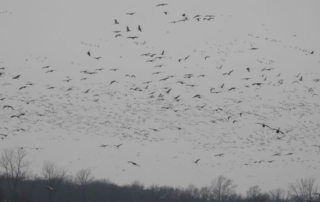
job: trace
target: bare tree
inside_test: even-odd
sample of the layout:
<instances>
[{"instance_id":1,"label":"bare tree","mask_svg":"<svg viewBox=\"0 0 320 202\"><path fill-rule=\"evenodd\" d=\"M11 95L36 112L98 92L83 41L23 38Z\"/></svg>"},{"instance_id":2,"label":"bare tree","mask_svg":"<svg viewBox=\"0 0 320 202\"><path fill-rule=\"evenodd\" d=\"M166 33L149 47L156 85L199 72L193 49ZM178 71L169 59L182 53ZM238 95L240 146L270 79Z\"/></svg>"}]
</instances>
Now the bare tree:
<instances>
[{"instance_id":1,"label":"bare tree","mask_svg":"<svg viewBox=\"0 0 320 202\"><path fill-rule=\"evenodd\" d=\"M26 160L27 153L25 150L21 149L15 149L11 148L13 149L5 149L2 154L0 160L0 167L3 171L7 185L7 190L8 188L9 195L12 201L15 201L19 191L19 187L21 183L21 182L26 176L30 162Z\"/></svg>"},{"instance_id":2,"label":"bare tree","mask_svg":"<svg viewBox=\"0 0 320 202\"><path fill-rule=\"evenodd\" d=\"M271 201L277 202L284 201L285 199L285 190L281 188L277 188L279 189L274 189L269 191L269 194Z\"/></svg>"},{"instance_id":3,"label":"bare tree","mask_svg":"<svg viewBox=\"0 0 320 202\"><path fill-rule=\"evenodd\" d=\"M250 187L247 192L247 201L260 202L265 202L269 200L269 195L265 193L263 193L261 192L261 188L257 185Z\"/></svg>"},{"instance_id":4,"label":"bare tree","mask_svg":"<svg viewBox=\"0 0 320 202\"><path fill-rule=\"evenodd\" d=\"M46 161L43 166L42 173L46 182L47 182L47 186L48 198L50 202L53 202L55 199L58 192L59 188L63 182L66 176L66 170L61 168L58 168L57 165L51 162Z\"/></svg>"},{"instance_id":5,"label":"bare tree","mask_svg":"<svg viewBox=\"0 0 320 202\"><path fill-rule=\"evenodd\" d=\"M261 188L257 185L253 185L255 186L250 187L247 192L247 194L246 192L247 198L254 198L258 197L261 193Z\"/></svg>"},{"instance_id":6,"label":"bare tree","mask_svg":"<svg viewBox=\"0 0 320 202\"><path fill-rule=\"evenodd\" d=\"M199 189L199 197L201 200L206 202L210 200L210 188L206 186L202 187Z\"/></svg>"},{"instance_id":7,"label":"bare tree","mask_svg":"<svg viewBox=\"0 0 320 202\"><path fill-rule=\"evenodd\" d=\"M84 202L86 199L86 189L88 184L94 180L94 177L93 177L90 169L83 169L78 171L75 177L75 181L79 188L81 194L82 202Z\"/></svg>"},{"instance_id":8,"label":"bare tree","mask_svg":"<svg viewBox=\"0 0 320 202\"><path fill-rule=\"evenodd\" d=\"M223 202L227 200L229 196L235 193L235 189L237 186L233 184L233 181L221 175L220 176L211 182L211 187L210 185L212 196L215 200L219 202Z\"/></svg>"},{"instance_id":9,"label":"bare tree","mask_svg":"<svg viewBox=\"0 0 320 202\"><path fill-rule=\"evenodd\" d=\"M313 194L316 193L317 193L318 188L315 183L316 181L314 177L311 177L307 178L298 180L294 183L289 183L288 190L288 194L291 199L297 201L312 200L313 198Z\"/></svg>"}]
</instances>

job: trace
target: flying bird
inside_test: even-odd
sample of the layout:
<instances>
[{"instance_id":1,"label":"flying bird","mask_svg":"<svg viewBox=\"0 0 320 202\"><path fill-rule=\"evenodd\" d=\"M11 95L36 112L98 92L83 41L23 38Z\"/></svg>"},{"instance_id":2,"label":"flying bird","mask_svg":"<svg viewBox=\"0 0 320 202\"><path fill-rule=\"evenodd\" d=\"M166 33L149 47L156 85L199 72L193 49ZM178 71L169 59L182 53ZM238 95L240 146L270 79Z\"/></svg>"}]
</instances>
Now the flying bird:
<instances>
[{"instance_id":1,"label":"flying bird","mask_svg":"<svg viewBox=\"0 0 320 202\"><path fill-rule=\"evenodd\" d=\"M114 18L115 24L119 24L119 22L115 19Z\"/></svg>"},{"instance_id":2,"label":"flying bird","mask_svg":"<svg viewBox=\"0 0 320 202\"><path fill-rule=\"evenodd\" d=\"M15 76L11 79L17 79L22 75L16 75L18 76Z\"/></svg>"},{"instance_id":3,"label":"flying bird","mask_svg":"<svg viewBox=\"0 0 320 202\"><path fill-rule=\"evenodd\" d=\"M9 118L12 118L17 117L15 118L20 118L20 116L26 115L23 113L18 114L20 115L13 115Z\"/></svg>"},{"instance_id":4,"label":"flying bird","mask_svg":"<svg viewBox=\"0 0 320 202\"><path fill-rule=\"evenodd\" d=\"M114 83L119 83L115 80L114 80L110 82L110 85Z\"/></svg>"},{"instance_id":5,"label":"flying bird","mask_svg":"<svg viewBox=\"0 0 320 202\"><path fill-rule=\"evenodd\" d=\"M142 30L139 24L138 29L141 33L142 31Z\"/></svg>"},{"instance_id":6,"label":"flying bird","mask_svg":"<svg viewBox=\"0 0 320 202\"><path fill-rule=\"evenodd\" d=\"M225 73L222 75L230 75L234 70L229 71L231 72Z\"/></svg>"},{"instance_id":7,"label":"flying bird","mask_svg":"<svg viewBox=\"0 0 320 202\"><path fill-rule=\"evenodd\" d=\"M123 144L115 145L114 146L118 148L124 144L122 143Z\"/></svg>"},{"instance_id":8,"label":"flying bird","mask_svg":"<svg viewBox=\"0 0 320 202\"><path fill-rule=\"evenodd\" d=\"M163 3L162 4L158 4L157 7L160 6L164 6L169 4Z\"/></svg>"},{"instance_id":9,"label":"flying bird","mask_svg":"<svg viewBox=\"0 0 320 202\"><path fill-rule=\"evenodd\" d=\"M27 104L31 103L32 102L36 100L24 101L26 100L24 100L20 100L26 103Z\"/></svg>"},{"instance_id":10,"label":"flying bird","mask_svg":"<svg viewBox=\"0 0 320 202\"><path fill-rule=\"evenodd\" d=\"M85 93L87 93L91 90L89 89L84 92Z\"/></svg>"},{"instance_id":11,"label":"flying bird","mask_svg":"<svg viewBox=\"0 0 320 202\"><path fill-rule=\"evenodd\" d=\"M135 36L131 36L133 37L128 37L126 38L133 39L133 40L140 37Z\"/></svg>"},{"instance_id":12,"label":"flying bird","mask_svg":"<svg viewBox=\"0 0 320 202\"><path fill-rule=\"evenodd\" d=\"M53 191L53 188L49 186L45 186L46 189L52 191Z\"/></svg>"},{"instance_id":13,"label":"flying bird","mask_svg":"<svg viewBox=\"0 0 320 202\"><path fill-rule=\"evenodd\" d=\"M21 90L27 88L27 86L23 86L18 89Z\"/></svg>"},{"instance_id":14,"label":"flying bird","mask_svg":"<svg viewBox=\"0 0 320 202\"><path fill-rule=\"evenodd\" d=\"M12 106L8 105L4 105L2 109L9 108L11 108L13 111L14 109Z\"/></svg>"},{"instance_id":15,"label":"flying bird","mask_svg":"<svg viewBox=\"0 0 320 202\"><path fill-rule=\"evenodd\" d=\"M127 162L130 163L135 166L140 167L140 165L134 162L130 161Z\"/></svg>"},{"instance_id":16,"label":"flying bird","mask_svg":"<svg viewBox=\"0 0 320 202\"><path fill-rule=\"evenodd\" d=\"M200 158L195 161L193 162L196 164L199 162Z\"/></svg>"}]
</instances>

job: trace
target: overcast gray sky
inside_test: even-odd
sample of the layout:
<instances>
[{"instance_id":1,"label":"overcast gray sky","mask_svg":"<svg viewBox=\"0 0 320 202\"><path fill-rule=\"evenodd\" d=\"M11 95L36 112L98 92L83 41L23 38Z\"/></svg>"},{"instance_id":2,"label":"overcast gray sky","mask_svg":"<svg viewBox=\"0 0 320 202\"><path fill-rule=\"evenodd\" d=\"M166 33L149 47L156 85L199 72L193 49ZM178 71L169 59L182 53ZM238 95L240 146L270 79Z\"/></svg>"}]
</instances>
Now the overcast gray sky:
<instances>
[{"instance_id":1,"label":"overcast gray sky","mask_svg":"<svg viewBox=\"0 0 320 202\"><path fill-rule=\"evenodd\" d=\"M23 147L27 149L33 173L39 173L45 160L52 161L74 173L79 169L90 168L96 177L109 179L122 185L137 180L147 185L156 184L187 186L192 183L198 186L207 185L220 174L234 180L239 186L236 190L242 192L250 186L259 185L265 190L277 187L286 188L287 184L299 178L314 176L319 172L320 128L319 103L319 74L320 56L319 38L320 1L173 1L104 1L100 0L88 1L47 1L33 0L20 2L6 0L1 2L0 17L1 30L0 37L0 99L0 135L0 148ZM271 127L262 128L258 123L264 123ZM128 163L128 161L136 162L140 168ZM279 128L284 134L276 133ZM13 116L25 113L18 118ZM200 158L197 164L192 162Z\"/></svg>"}]
</instances>

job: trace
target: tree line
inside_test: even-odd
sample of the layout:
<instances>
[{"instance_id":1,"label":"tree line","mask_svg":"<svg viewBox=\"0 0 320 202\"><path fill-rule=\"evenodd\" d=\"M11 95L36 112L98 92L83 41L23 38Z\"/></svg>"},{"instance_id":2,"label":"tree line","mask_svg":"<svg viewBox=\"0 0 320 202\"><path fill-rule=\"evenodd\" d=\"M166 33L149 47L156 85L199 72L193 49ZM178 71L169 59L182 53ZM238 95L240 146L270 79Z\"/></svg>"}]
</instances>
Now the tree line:
<instances>
[{"instance_id":1,"label":"tree line","mask_svg":"<svg viewBox=\"0 0 320 202\"><path fill-rule=\"evenodd\" d=\"M306 202L316 201L320 202L320 194L314 177L302 179L289 183L287 189L279 188L265 192L257 185L250 187L244 195L236 192L237 185L230 179L221 175L211 181L210 185L199 188L192 184L185 188L178 188L167 186L152 185L147 187L137 181L130 184L121 186L105 179L95 179L90 169L81 169L73 176L68 175L66 170L59 167L53 162L44 162L41 175L32 175L28 170L30 163L26 158L28 153L22 149L5 149L1 155L0 160L0 202L85 202Z\"/></svg>"}]
</instances>

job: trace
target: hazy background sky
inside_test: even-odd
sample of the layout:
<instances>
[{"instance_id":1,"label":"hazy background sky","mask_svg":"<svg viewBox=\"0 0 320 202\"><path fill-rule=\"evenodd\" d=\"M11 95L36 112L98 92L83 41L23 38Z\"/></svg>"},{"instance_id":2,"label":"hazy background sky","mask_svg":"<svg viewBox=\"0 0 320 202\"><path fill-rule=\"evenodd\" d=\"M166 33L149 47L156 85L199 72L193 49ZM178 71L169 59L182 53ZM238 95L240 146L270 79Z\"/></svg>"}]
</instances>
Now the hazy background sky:
<instances>
[{"instance_id":1,"label":"hazy background sky","mask_svg":"<svg viewBox=\"0 0 320 202\"><path fill-rule=\"evenodd\" d=\"M312 145L320 145L319 122L319 71L320 1L184 1L165 2L157 1L101 1L51 1L35 0L18 2L6 0L1 2L0 19L0 67L5 67L0 78L0 98L7 98L0 101L0 106L11 105L15 110L5 108L0 111L0 134L10 134L0 141L0 148L25 147L28 151L33 173L40 173L44 161L48 160L66 168L73 174L79 169L90 168L96 177L109 179L120 184L131 183L134 179L146 184L163 184L177 186L186 186L192 183L198 186L206 185L220 174L235 180L239 191L244 191L250 186L258 184L264 189L283 187L299 178L313 176L319 173L319 148ZM274 130L262 129L257 123L265 123L273 128L280 128L286 136L277 141ZM165 58L150 62L146 61L160 55L164 51ZM122 147L98 147L102 144L116 145L123 143ZM20 112L27 114L19 118L9 118ZM85 70L99 73L91 75L80 73ZM30 81L35 85L18 90ZM141 168L130 165L127 161L135 161ZM163 101L156 100L159 94L165 95ZM202 19L207 15L215 15L211 20ZM251 85L255 82L263 82L262 87ZM9 132L23 127L25 132ZM155 53L154 57L140 55L145 53ZM217 94L209 92L211 88L222 92ZM123 36L114 38L118 29ZM34 100L31 104L25 104L22 100ZM178 102L173 98L179 95L182 100ZM194 74L192 78L184 78L186 74ZM175 76L163 81L159 80L171 75ZM20 78L15 81L11 78L20 74ZM184 13L189 20L176 22L183 19ZM262 71L263 68L274 68L270 71ZM169 5L157 7L160 2ZM222 74L234 70L229 76ZM193 17L201 14L199 21ZM133 40L127 36L139 36ZM71 78L71 82L65 82L67 77ZM140 24L143 32L137 31ZM236 86L236 91L227 90ZM201 98L192 98L199 93ZM183 80L185 85L175 82ZM37 147L44 148L40 150L31 149ZM118 21L118 25L114 25L114 19ZM279 152L281 156L271 156ZM119 82L110 84L113 79ZM135 91L136 86L143 90ZM126 33L127 25L131 31ZM187 60L177 61L190 56ZM57 87L48 91L50 86ZM199 158L198 164L192 163ZM91 58L86 54L90 50ZM248 81L241 79L251 77ZM223 153L222 157L214 156ZM132 11L134 15L126 15ZM197 85L191 87L185 84ZM171 88L170 93L164 93ZM153 81L148 84L142 82Z\"/></svg>"}]
</instances>

